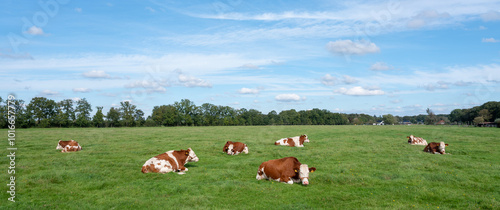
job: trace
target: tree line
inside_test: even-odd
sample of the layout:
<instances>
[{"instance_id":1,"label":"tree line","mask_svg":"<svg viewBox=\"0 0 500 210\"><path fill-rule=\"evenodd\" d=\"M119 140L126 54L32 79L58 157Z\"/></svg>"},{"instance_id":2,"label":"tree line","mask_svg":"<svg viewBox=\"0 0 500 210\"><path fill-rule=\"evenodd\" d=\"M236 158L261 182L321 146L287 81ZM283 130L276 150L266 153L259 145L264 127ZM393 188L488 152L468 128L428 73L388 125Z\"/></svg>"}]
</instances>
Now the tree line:
<instances>
[{"instance_id":1,"label":"tree line","mask_svg":"<svg viewBox=\"0 0 500 210\"><path fill-rule=\"evenodd\" d=\"M138 127L145 126L149 127L158 126L225 126L248 125L353 125L373 124L382 121L386 124L410 123L415 124L434 124L443 119L446 123L474 121L476 117L481 116L483 120L495 119L500 118L500 102L489 102L477 108L455 110L449 115L435 115L431 110L427 109L427 115L407 116L400 117L389 114L381 116L373 116L365 114L353 114L335 113L325 109L302 110L298 111L294 109L279 112L273 111L265 114L255 109L237 109L227 106L223 106L207 103L197 106L188 99L183 99L179 102L168 105L155 106L150 116L146 117L143 111L128 101L121 102L119 107L112 107L105 113L102 106L97 106L95 114L91 116L93 109L90 103L84 98L77 101L66 99L58 102L42 97L35 97L28 103L19 99L11 100L10 105L14 110L16 117L15 123L17 128L27 128L36 127L40 128L57 127ZM7 102L0 97L0 128L7 128Z\"/></svg>"}]
</instances>

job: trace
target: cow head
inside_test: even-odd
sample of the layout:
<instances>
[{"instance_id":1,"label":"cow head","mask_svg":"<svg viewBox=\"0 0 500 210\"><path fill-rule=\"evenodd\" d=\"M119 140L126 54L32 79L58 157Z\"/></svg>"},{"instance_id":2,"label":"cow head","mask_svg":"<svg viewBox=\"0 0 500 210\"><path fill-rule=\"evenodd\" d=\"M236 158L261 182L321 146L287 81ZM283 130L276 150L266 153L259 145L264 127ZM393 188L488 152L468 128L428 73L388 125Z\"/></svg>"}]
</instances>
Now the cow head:
<instances>
[{"instance_id":1,"label":"cow head","mask_svg":"<svg viewBox=\"0 0 500 210\"><path fill-rule=\"evenodd\" d=\"M413 140L414 136L412 135L406 137L408 138L408 142L410 145Z\"/></svg>"},{"instance_id":2,"label":"cow head","mask_svg":"<svg viewBox=\"0 0 500 210\"><path fill-rule=\"evenodd\" d=\"M187 157L188 155L187 162L198 162L199 160L199 159L191 148L187 148L189 149L186 152Z\"/></svg>"},{"instance_id":3,"label":"cow head","mask_svg":"<svg viewBox=\"0 0 500 210\"><path fill-rule=\"evenodd\" d=\"M230 145L232 145L233 142L231 141L227 141L223 148L223 152L225 153L229 153L228 152Z\"/></svg>"},{"instance_id":4,"label":"cow head","mask_svg":"<svg viewBox=\"0 0 500 210\"><path fill-rule=\"evenodd\" d=\"M298 170L296 169L295 168L295 172L298 173L300 179L303 185L308 185L309 183L309 172L313 172L317 169L314 167L308 168L308 165L306 164L301 164Z\"/></svg>"},{"instance_id":5,"label":"cow head","mask_svg":"<svg viewBox=\"0 0 500 210\"><path fill-rule=\"evenodd\" d=\"M56 148L58 150L60 150L65 149L61 146L60 142L62 141L60 140L59 139L58 144Z\"/></svg>"},{"instance_id":6,"label":"cow head","mask_svg":"<svg viewBox=\"0 0 500 210\"><path fill-rule=\"evenodd\" d=\"M444 143L445 142L440 142L438 149L439 151L440 152L444 154L445 152L445 147L449 145Z\"/></svg>"},{"instance_id":7,"label":"cow head","mask_svg":"<svg viewBox=\"0 0 500 210\"><path fill-rule=\"evenodd\" d=\"M304 142L310 142L307 135L305 134L303 135L302 136L301 134L300 139L304 139L303 143Z\"/></svg>"}]
</instances>

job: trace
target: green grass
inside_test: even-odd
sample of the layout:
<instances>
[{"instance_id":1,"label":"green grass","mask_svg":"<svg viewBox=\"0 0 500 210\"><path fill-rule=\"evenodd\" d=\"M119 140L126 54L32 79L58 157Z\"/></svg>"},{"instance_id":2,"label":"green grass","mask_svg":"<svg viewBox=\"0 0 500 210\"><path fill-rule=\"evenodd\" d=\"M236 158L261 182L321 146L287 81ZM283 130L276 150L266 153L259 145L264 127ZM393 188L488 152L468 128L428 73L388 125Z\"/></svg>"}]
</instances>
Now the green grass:
<instances>
[{"instance_id":1,"label":"green grass","mask_svg":"<svg viewBox=\"0 0 500 210\"><path fill-rule=\"evenodd\" d=\"M16 204L7 201L8 165L7 150L3 149L0 161L2 188L0 208L41 209L67 208L90 209L108 209L112 208L139 209L208 209L289 209L322 208L349 209L386 208L403 209L414 208L449 209L500 209L500 129L427 126L258 126L252 127L201 127L74 129L17 129L16 176ZM258 167L263 161L295 155L301 162L317 168L316 172L310 174L310 186L289 185L272 181L255 179ZM145 161L152 157L169 150L187 149L192 148L200 159L199 163L187 163L189 170L185 175L173 174L141 174L141 168ZM451 145L445 150L453 155L434 155L422 152L424 146L408 146L406 136L411 134L423 137L428 141L444 141ZM302 148L293 148L273 145L274 141L284 137L294 136L306 133L311 141ZM222 153L222 147L228 140L245 142L249 147L250 153L231 156ZM61 153L55 149L59 139L65 140L74 139L82 145L83 150L75 153ZM1 148L7 148L7 130L2 130L4 138L0 143Z\"/></svg>"}]
</instances>

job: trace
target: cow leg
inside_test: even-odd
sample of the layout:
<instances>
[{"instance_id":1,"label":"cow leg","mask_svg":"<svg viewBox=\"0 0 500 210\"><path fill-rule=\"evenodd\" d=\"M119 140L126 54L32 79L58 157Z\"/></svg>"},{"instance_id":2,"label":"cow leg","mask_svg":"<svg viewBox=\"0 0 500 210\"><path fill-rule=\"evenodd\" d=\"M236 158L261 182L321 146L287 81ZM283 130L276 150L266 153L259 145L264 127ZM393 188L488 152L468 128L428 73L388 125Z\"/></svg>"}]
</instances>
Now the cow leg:
<instances>
[{"instance_id":1,"label":"cow leg","mask_svg":"<svg viewBox=\"0 0 500 210\"><path fill-rule=\"evenodd\" d=\"M283 176L282 176L280 180L280 181L285 183L288 184L293 184L294 183L293 180L292 181L289 177Z\"/></svg>"}]
</instances>

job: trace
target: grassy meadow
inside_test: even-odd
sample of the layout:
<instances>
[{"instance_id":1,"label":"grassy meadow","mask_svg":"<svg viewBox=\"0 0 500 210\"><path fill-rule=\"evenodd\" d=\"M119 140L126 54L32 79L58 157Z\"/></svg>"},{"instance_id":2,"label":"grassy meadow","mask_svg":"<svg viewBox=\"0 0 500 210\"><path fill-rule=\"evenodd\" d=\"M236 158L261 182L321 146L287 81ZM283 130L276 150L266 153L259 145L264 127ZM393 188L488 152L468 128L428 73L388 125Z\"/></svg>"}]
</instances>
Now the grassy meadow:
<instances>
[{"instance_id":1,"label":"grassy meadow","mask_svg":"<svg viewBox=\"0 0 500 210\"><path fill-rule=\"evenodd\" d=\"M412 208L449 209L500 209L500 129L429 126L250 126L246 127L199 127L109 128L17 129L16 174L16 203L8 202L7 185L10 176L7 172L9 161L7 157L8 151L4 149L0 160L2 187L0 208L11 209L75 209L175 209L293 209L316 208L351 209L383 208L406 209ZM295 155L301 162L317 168L316 172L310 174L310 186L297 184L289 185L272 181L255 179L258 167L264 161ZM189 171L184 175L172 174L141 174L141 168L145 161L152 157L169 150L187 149L192 148L199 158L199 162L186 164ZM406 137L411 134L425 138L429 142L444 141L450 145L445 150L452 155L435 155L422 152L424 146L408 145ZM274 141L284 137L296 136L307 133L311 141L302 148L293 148L273 145ZM227 140L245 142L249 147L249 154L230 156L222 153L222 148ZM58 139L66 140L74 139L82 145L83 151L72 153L62 153L56 149ZM7 130L2 130L3 136L0 147L7 148Z\"/></svg>"}]
</instances>

